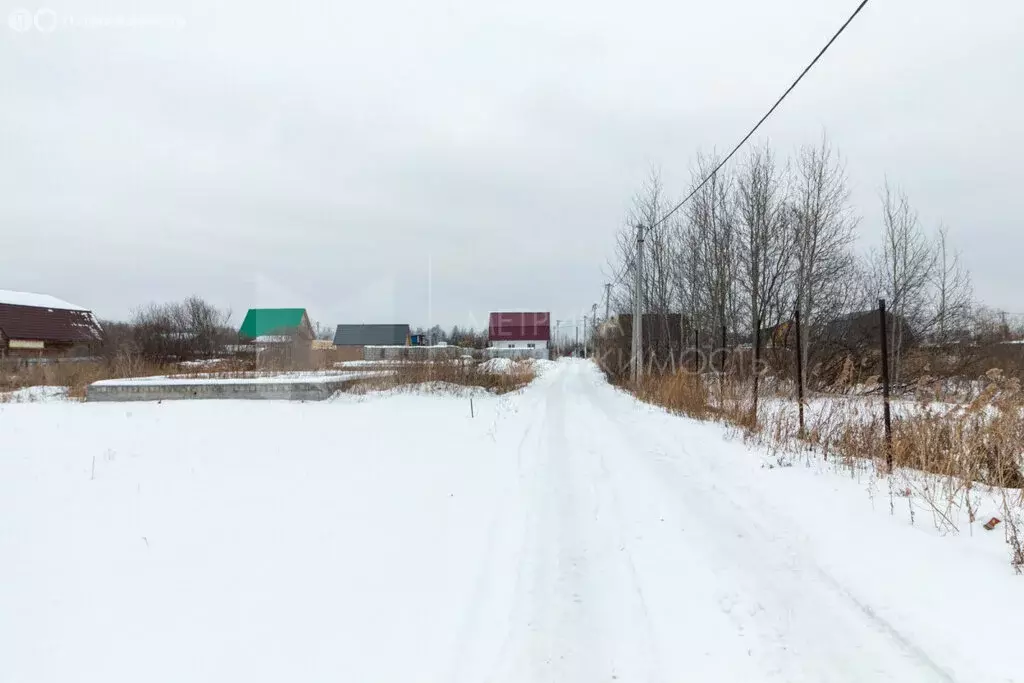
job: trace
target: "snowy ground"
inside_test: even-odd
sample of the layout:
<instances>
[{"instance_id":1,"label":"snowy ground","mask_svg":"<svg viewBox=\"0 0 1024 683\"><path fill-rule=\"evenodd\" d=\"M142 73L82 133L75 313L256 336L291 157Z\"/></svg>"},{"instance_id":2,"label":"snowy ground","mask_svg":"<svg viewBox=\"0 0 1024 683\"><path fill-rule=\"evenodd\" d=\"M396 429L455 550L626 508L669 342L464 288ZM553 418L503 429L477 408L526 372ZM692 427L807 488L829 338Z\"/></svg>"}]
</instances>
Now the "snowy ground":
<instances>
[{"instance_id":1,"label":"snowy ground","mask_svg":"<svg viewBox=\"0 0 1024 683\"><path fill-rule=\"evenodd\" d=\"M0 402L22 403L31 402L47 402L67 400L68 388L61 386L33 386L11 391L0 392Z\"/></svg>"},{"instance_id":2,"label":"snowy ground","mask_svg":"<svg viewBox=\"0 0 1024 683\"><path fill-rule=\"evenodd\" d=\"M471 419L467 397L392 393L309 403L223 401L124 404L34 403L0 405L0 682L307 681L567 682L956 681L967 683L1021 680L1020 634L1024 633L1024 584L1013 576L999 532L940 537L931 526L911 526L856 481L815 467L762 468L762 459L724 436L723 428L668 415L611 389L588 362L562 360L521 393L474 398L476 417Z\"/></svg>"}]
</instances>

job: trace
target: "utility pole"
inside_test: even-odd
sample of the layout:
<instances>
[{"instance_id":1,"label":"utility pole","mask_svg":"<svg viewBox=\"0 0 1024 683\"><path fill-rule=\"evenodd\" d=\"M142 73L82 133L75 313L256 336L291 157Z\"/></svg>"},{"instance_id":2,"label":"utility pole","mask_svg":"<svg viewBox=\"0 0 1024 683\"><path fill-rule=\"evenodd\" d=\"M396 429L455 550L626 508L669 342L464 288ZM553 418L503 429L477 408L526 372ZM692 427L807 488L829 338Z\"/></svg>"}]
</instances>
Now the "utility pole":
<instances>
[{"instance_id":1,"label":"utility pole","mask_svg":"<svg viewBox=\"0 0 1024 683\"><path fill-rule=\"evenodd\" d=\"M575 326L575 342L573 350L573 355L575 355L579 346L579 326L578 321L574 320Z\"/></svg>"},{"instance_id":2,"label":"utility pole","mask_svg":"<svg viewBox=\"0 0 1024 683\"><path fill-rule=\"evenodd\" d=\"M587 317L585 314L583 317L583 357L586 358L587 356Z\"/></svg>"},{"instance_id":3,"label":"utility pole","mask_svg":"<svg viewBox=\"0 0 1024 683\"><path fill-rule=\"evenodd\" d=\"M636 247L636 260L634 277L632 335L632 373L634 382L639 384L642 374L642 295L641 291L643 260L643 224L637 224Z\"/></svg>"},{"instance_id":4,"label":"utility pole","mask_svg":"<svg viewBox=\"0 0 1024 683\"><path fill-rule=\"evenodd\" d=\"M607 283L604 285L606 292L606 302L605 321L607 322L610 316L610 290L612 286L612 283Z\"/></svg>"}]
</instances>

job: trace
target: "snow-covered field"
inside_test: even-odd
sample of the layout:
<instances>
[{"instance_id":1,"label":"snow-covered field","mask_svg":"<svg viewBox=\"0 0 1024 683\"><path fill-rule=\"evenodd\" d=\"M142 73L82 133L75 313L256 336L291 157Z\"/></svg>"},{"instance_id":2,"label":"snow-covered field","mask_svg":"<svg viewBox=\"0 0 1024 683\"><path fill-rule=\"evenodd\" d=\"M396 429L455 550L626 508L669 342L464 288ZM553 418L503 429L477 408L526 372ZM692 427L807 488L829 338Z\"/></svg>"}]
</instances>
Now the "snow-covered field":
<instances>
[{"instance_id":1,"label":"snow-covered field","mask_svg":"<svg viewBox=\"0 0 1024 683\"><path fill-rule=\"evenodd\" d=\"M355 681L575 682L614 681L957 681L968 683L1021 680L1024 586L1012 573L999 531L941 537L930 525L912 526L854 479L815 467L764 468L762 458L726 436L722 427L668 415L611 389L589 362L564 361L548 366L528 389L504 397L474 395L475 419L466 396L391 392L312 403L222 401L115 404L48 402L0 404L0 682Z\"/></svg>"}]
</instances>

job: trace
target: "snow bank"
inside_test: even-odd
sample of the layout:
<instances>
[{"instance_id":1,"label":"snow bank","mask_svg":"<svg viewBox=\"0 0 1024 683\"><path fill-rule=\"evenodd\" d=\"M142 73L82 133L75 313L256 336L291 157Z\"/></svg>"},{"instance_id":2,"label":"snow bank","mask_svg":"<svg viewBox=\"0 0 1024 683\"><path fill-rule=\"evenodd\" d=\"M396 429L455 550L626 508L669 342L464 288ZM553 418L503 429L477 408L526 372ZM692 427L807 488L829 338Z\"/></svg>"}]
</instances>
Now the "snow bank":
<instances>
[{"instance_id":1,"label":"snow bank","mask_svg":"<svg viewBox=\"0 0 1024 683\"><path fill-rule=\"evenodd\" d=\"M553 368L557 365L557 361L554 361L546 359L531 359L531 363L533 364L534 372L539 375L545 373Z\"/></svg>"},{"instance_id":2,"label":"snow bank","mask_svg":"<svg viewBox=\"0 0 1024 683\"><path fill-rule=\"evenodd\" d=\"M510 358L493 358L483 362L478 366L480 370L487 372L498 374L511 372L514 368L515 364Z\"/></svg>"},{"instance_id":3,"label":"snow bank","mask_svg":"<svg viewBox=\"0 0 1024 683\"><path fill-rule=\"evenodd\" d=\"M0 402L21 403L58 402L67 400L68 388L61 386L48 386L42 385L38 386L29 387L9 392L0 392Z\"/></svg>"},{"instance_id":4,"label":"snow bank","mask_svg":"<svg viewBox=\"0 0 1024 683\"><path fill-rule=\"evenodd\" d=\"M479 368L484 371L497 374L502 373L508 373L513 371L518 367L528 367L534 371L538 375L548 370L557 364L553 361L542 359L526 358L517 360L501 357L496 357L480 363Z\"/></svg>"},{"instance_id":5,"label":"snow bank","mask_svg":"<svg viewBox=\"0 0 1024 683\"><path fill-rule=\"evenodd\" d=\"M376 366L392 364L400 364L404 362L400 360L382 359L377 360L356 360L335 362L334 367L348 368L357 367Z\"/></svg>"},{"instance_id":6,"label":"snow bank","mask_svg":"<svg viewBox=\"0 0 1024 683\"><path fill-rule=\"evenodd\" d=\"M335 402L363 402L371 398L376 399L412 394L454 397L466 399L480 397L495 397L493 393L482 387L464 385L448 382L436 381L413 384L405 384L385 389L380 389L372 387L357 387L353 390L341 391L336 392L329 400Z\"/></svg>"},{"instance_id":7,"label":"snow bank","mask_svg":"<svg viewBox=\"0 0 1024 683\"><path fill-rule=\"evenodd\" d=\"M177 363L181 367L187 368L198 367L213 366L225 362L225 359L213 358L215 359L205 359L189 361L184 361Z\"/></svg>"},{"instance_id":8,"label":"snow bank","mask_svg":"<svg viewBox=\"0 0 1024 683\"><path fill-rule=\"evenodd\" d=\"M89 309L59 299L50 295L6 290L0 290L0 304L4 304L66 310L85 311Z\"/></svg>"}]
</instances>

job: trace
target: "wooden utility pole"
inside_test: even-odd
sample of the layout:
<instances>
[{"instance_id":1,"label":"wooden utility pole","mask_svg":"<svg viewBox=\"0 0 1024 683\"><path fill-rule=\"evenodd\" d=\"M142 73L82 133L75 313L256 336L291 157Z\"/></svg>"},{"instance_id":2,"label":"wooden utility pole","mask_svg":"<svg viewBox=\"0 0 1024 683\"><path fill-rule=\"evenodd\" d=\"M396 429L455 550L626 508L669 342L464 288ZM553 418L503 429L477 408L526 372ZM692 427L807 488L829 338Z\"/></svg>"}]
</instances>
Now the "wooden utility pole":
<instances>
[{"instance_id":1,"label":"wooden utility pole","mask_svg":"<svg viewBox=\"0 0 1024 683\"><path fill-rule=\"evenodd\" d=\"M585 314L583 317L583 357L586 358L587 356L587 317Z\"/></svg>"}]
</instances>

